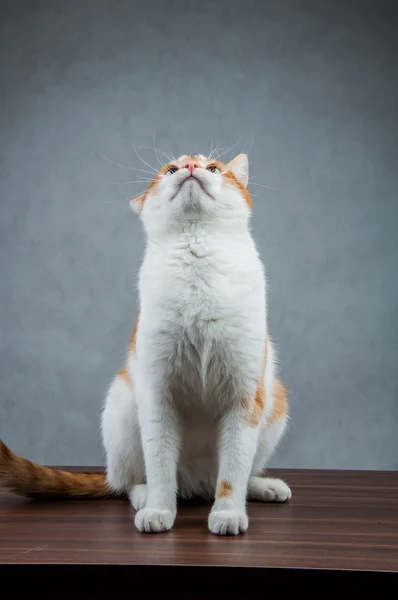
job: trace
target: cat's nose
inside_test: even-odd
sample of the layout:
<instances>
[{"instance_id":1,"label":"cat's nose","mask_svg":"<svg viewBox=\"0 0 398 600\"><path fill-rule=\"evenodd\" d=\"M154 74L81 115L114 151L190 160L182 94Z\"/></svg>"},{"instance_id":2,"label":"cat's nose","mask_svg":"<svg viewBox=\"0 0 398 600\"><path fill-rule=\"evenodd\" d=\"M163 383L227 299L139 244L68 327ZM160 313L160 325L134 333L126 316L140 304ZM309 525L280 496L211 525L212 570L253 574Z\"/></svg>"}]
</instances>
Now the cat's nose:
<instances>
[{"instance_id":1,"label":"cat's nose","mask_svg":"<svg viewBox=\"0 0 398 600\"><path fill-rule=\"evenodd\" d=\"M190 171L191 175L195 169L199 167L199 166L196 162L192 161L190 161L184 166Z\"/></svg>"}]
</instances>

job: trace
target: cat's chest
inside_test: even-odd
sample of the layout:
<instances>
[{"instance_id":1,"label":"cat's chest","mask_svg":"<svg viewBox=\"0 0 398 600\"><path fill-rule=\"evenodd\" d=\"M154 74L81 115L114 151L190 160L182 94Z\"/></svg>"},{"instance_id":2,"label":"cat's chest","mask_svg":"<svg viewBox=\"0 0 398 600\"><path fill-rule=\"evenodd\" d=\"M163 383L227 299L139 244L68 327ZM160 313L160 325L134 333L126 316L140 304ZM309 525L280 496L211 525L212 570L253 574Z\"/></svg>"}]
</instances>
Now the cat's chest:
<instances>
[{"instance_id":1,"label":"cat's chest","mask_svg":"<svg viewBox=\"0 0 398 600\"><path fill-rule=\"evenodd\" d=\"M258 378L258 366L262 359L265 340L265 310L264 279L261 266L256 255L249 252L244 257L244 250L238 254L235 247L212 248L210 244L205 245L193 239L189 244L185 244L146 266L141 278L142 309L139 332L139 346L142 351L141 356L155 365L156 376L167 378L168 384L190 393L197 391L203 397L212 397L221 386L226 390L233 386L240 386L246 389L246 382ZM152 276L156 267L157 277Z\"/></svg>"},{"instance_id":2,"label":"cat's chest","mask_svg":"<svg viewBox=\"0 0 398 600\"><path fill-rule=\"evenodd\" d=\"M199 255L200 249L193 245L193 253L185 253L183 259L169 279L172 283L169 298L163 302L162 312L169 325L170 337L174 343L176 353L187 358L193 364L196 360L202 367L208 354L219 354L222 348L226 346L231 335L231 330L236 327L241 318L242 306L238 299L239 290L238 279L230 269L223 272L219 264L214 264L212 257Z\"/></svg>"},{"instance_id":3,"label":"cat's chest","mask_svg":"<svg viewBox=\"0 0 398 600\"><path fill-rule=\"evenodd\" d=\"M165 306L165 316L168 327L164 329L166 346L170 351L168 363L172 380L186 389L200 391L202 397L211 398L222 387L227 391L232 386L238 385L237 380L246 378L251 370L251 365L244 365L253 356L252 365L257 363L256 356L263 343L264 300L261 296L261 287L251 286L241 271L230 261L216 260L211 256L192 255L185 257L184 264L173 277L174 285L173 296ZM200 252L200 248L193 247L193 252Z\"/></svg>"},{"instance_id":4,"label":"cat's chest","mask_svg":"<svg viewBox=\"0 0 398 600\"><path fill-rule=\"evenodd\" d=\"M205 324L220 321L229 317L236 307L242 309L248 299L247 295L248 287L251 287L251 277L242 272L242 266L234 256L233 252L229 253L224 250L209 249L204 240L199 238L190 241L170 259L165 278L168 294L165 295L165 307L175 308L185 322L190 323L199 319Z\"/></svg>"}]
</instances>

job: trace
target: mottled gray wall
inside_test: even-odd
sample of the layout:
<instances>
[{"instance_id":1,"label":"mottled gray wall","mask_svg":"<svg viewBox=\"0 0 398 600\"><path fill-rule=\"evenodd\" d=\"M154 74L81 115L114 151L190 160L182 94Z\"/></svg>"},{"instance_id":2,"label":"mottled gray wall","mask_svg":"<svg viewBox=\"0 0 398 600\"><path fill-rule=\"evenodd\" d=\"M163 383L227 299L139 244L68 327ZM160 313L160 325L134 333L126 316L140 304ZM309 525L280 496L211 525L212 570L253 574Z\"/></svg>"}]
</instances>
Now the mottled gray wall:
<instances>
[{"instance_id":1,"label":"mottled gray wall","mask_svg":"<svg viewBox=\"0 0 398 600\"><path fill-rule=\"evenodd\" d=\"M292 428L273 465L297 467L394 469L398 467L398 277L397 268L398 246L397 158L398 135L397 2L379 1L169 1L87 0L61 1L2 1L0 20L1 93L0 420L0 435L13 449L36 460L53 464L97 464L103 461L98 425L103 393L124 356L136 302L134 280L143 252L143 235L137 219L129 210L126 197L143 189L142 184L113 184L109 182L136 180L139 174L104 161L102 154L116 162L143 169L132 147L166 143L176 152L206 152L212 144L233 144L239 152L254 138L250 154L253 182L284 189L291 195L255 186L253 231L267 266L270 285L270 326L279 345L282 375L291 389ZM142 151L145 158L156 164L154 153Z\"/></svg>"}]
</instances>

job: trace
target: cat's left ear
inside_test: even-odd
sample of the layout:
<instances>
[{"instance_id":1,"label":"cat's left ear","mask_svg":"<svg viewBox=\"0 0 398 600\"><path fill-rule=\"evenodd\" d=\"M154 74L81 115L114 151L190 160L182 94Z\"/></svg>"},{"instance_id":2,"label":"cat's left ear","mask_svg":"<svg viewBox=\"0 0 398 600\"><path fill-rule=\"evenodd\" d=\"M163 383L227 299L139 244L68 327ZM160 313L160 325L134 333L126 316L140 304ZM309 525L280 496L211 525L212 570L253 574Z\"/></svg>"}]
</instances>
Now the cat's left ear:
<instances>
[{"instance_id":1,"label":"cat's left ear","mask_svg":"<svg viewBox=\"0 0 398 600\"><path fill-rule=\"evenodd\" d=\"M238 181L245 187L247 187L248 181L248 158L246 154L239 154L227 165L227 169L232 172Z\"/></svg>"}]
</instances>

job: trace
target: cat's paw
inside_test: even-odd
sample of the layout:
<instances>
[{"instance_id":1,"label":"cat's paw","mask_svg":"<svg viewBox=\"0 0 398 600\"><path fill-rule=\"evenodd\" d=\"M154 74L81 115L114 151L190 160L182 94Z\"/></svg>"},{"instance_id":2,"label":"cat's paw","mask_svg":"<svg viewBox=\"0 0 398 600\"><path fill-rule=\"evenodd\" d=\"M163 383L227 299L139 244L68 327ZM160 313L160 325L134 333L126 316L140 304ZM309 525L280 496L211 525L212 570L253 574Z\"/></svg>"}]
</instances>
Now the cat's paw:
<instances>
[{"instance_id":1,"label":"cat's paw","mask_svg":"<svg viewBox=\"0 0 398 600\"><path fill-rule=\"evenodd\" d=\"M251 477L249 481L248 492L248 499L253 501L282 503L291 499L292 494L288 485L280 479L271 478Z\"/></svg>"},{"instance_id":2,"label":"cat's paw","mask_svg":"<svg viewBox=\"0 0 398 600\"><path fill-rule=\"evenodd\" d=\"M146 504L147 496L147 484L138 484L134 485L128 495L131 503L134 509L138 511L144 508Z\"/></svg>"},{"instance_id":3,"label":"cat's paw","mask_svg":"<svg viewBox=\"0 0 398 600\"><path fill-rule=\"evenodd\" d=\"M164 532L170 530L174 524L175 516L170 510L162 510L154 508L143 508L136 513L135 520L135 525L140 532L151 533L155 533Z\"/></svg>"},{"instance_id":4,"label":"cat's paw","mask_svg":"<svg viewBox=\"0 0 398 600\"><path fill-rule=\"evenodd\" d=\"M210 531L214 534L219 535L237 535L238 533L242 533L246 531L248 527L248 516L243 512L232 510L215 510L210 513L208 523Z\"/></svg>"}]
</instances>

